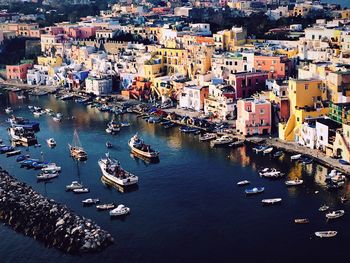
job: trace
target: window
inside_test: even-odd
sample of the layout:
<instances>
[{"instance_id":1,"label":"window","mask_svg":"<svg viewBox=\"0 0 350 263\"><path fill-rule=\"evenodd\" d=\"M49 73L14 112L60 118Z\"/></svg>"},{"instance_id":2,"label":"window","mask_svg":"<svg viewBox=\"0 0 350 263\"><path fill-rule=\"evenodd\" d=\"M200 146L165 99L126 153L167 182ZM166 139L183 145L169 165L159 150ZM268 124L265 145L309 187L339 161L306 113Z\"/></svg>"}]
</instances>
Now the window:
<instances>
[{"instance_id":1,"label":"window","mask_svg":"<svg viewBox=\"0 0 350 263\"><path fill-rule=\"evenodd\" d=\"M305 84L305 90L308 90L309 86L308 84Z\"/></svg>"},{"instance_id":2,"label":"window","mask_svg":"<svg viewBox=\"0 0 350 263\"><path fill-rule=\"evenodd\" d=\"M260 109L260 114L264 114L265 112L265 110L264 109Z\"/></svg>"}]
</instances>

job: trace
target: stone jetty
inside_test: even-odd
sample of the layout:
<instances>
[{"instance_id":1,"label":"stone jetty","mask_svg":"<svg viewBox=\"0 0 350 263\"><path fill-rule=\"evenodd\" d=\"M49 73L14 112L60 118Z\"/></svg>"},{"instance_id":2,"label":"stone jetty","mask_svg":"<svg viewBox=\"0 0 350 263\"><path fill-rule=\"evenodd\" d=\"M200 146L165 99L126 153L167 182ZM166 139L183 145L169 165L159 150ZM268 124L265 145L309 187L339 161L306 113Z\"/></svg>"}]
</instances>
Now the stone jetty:
<instances>
[{"instance_id":1,"label":"stone jetty","mask_svg":"<svg viewBox=\"0 0 350 263\"><path fill-rule=\"evenodd\" d=\"M24 183L19 181L0 168L0 220L18 232L22 233L44 243L47 247L53 247L67 253L76 254L99 251L113 243L113 239L111 235L97 225L91 220L77 215L65 206L43 196Z\"/></svg>"}]
</instances>

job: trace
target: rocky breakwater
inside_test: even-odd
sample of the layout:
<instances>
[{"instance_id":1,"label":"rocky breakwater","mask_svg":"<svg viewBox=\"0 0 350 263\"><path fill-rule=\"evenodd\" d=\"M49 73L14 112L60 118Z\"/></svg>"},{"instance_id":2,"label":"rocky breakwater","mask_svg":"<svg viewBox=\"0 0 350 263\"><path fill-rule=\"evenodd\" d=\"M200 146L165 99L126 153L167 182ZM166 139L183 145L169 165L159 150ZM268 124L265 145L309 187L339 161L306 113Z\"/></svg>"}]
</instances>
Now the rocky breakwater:
<instances>
[{"instance_id":1,"label":"rocky breakwater","mask_svg":"<svg viewBox=\"0 0 350 263\"><path fill-rule=\"evenodd\" d=\"M91 220L77 215L66 207L52 200L50 200L38 193L24 183L20 182L3 170L0 170L0 220L11 227L16 231L24 234L42 242L49 247L54 247L68 253L77 254L82 253L99 251L111 244L113 240L112 236L97 225Z\"/></svg>"}]
</instances>

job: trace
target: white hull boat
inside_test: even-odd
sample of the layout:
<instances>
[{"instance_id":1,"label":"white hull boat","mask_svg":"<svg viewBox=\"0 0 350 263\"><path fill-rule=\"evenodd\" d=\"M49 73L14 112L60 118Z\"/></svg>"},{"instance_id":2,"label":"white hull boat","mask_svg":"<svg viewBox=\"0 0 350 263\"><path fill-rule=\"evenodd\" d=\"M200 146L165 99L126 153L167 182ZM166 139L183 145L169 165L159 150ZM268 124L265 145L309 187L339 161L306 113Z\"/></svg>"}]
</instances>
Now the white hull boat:
<instances>
[{"instance_id":1,"label":"white hull boat","mask_svg":"<svg viewBox=\"0 0 350 263\"><path fill-rule=\"evenodd\" d=\"M110 216L114 217L116 216L120 216L128 214L130 212L130 208L126 207L122 204L118 205L118 207L114 209L109 212Z\"/></svg>"},{"instance_id":2,"label":"white hull boat","mask_svg":"<svg viewBox=\"0 0 350 263\"><path fill-rule=\"evenodd\" d=\"M303 180L295 179L297 180L291 180L285 181L285 185L288 186L297 186L303 184Z\"/></svg>"},{"instance_id":3,"label":"white hull boat","mask_svg":"<svg viewBox=\"0 0 350 263\"><path fill-rule=\"evenodd\" d=\"M289 158L292 160L297 160L301 158L301 154L297 154L292 156Z\"/></svg>"},{"instance_id":4,"label":"white hull boat","mask_svg":"<svg viewBox=\"0 0 350 263\"><path fill-rule=\"evenodd\" d=\"M317 231L319 232L315 232L315 234L317 237L324 238L328 238L335 237L337 235L337 231Z\"/></svg>"},{"instance_id":5,"label":"white hull boat","mask_svg":"<svg viewBox=\"0 0 350 263\"><path fill-rule=\"evenodd\" d=\"M268 154L272 152L273 151L273 147L269 147L271 148L267 148L267 149L263 151L263 154Z\"/></svg>"},{"instance_id":6,"label":"white hull boat","mask_svg":"<svg viewBox=\"0 0 350 263\"><path fill-rule=\"evenodd\" d=\"M250 184L250 181L246 180L244 180L239 182L238 181L237 186L244 186Z\"/></svg>"},{"instance_id":7,"label":"white hull boat","mask_svg":"<svg viewBox=\"0 0 350 263\"><path fill-rule=\"evenodd\" d=\"M343 210L337 210L326 214L326 218L329 219L336 219L342 217L345 213L345 211Z\"/></svg>"},{"instance_id":8,"label":"white hull boat","mask_svg":"<svg viewBox=\"0 0 350 263\"><path fill-rule=\"evenodd\" d=\"M263 199L261 202L266 205L270 205L280 203L282 200L282 198L273 198L269 199Z\"/></svg>"}]
</instances>

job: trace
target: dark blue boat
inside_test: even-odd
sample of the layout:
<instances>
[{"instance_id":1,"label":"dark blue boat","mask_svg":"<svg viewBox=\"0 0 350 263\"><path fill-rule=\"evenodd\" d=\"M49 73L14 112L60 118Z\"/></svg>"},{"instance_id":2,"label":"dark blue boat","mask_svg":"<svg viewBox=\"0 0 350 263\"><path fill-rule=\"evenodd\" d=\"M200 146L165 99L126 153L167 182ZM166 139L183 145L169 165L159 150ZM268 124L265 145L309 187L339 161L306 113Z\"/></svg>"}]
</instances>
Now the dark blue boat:
<instances>
[{"instance_id":1,"label":"dark blue boat","mask_svg":"<svg viewBox=\"0 0 350 263\"><path fill-rule=\"evenodd\" d=\"M341 159L339 161L340 164L345 165L350 165L350 163L345 160Z\"/></svg>"},{"instance_id":2,"label":"dark blue boat","mask_svg":"<svg viewBox=\"0 0 350 263\"><path fill-rule=\"evenodd\" d=\"M39 124L40 126L40 123L36 121L33 121L31 120L13 116L14 117L9 118L8 121L12 127L21 127L25 129L30 130L39 131L40 129Z\"/></svg>"},{"instance_id":3,"label":"dark blue boat","mask_svg":"<svg viewBox=\"0 0 350 263\"><path fill-rule=\"evenodd\" d=\"M16 162L21 162L28 159L29 158L31 157L28 155L21 155L16 158Z\"/></svg>"},{"instance_id":4,"label":"dark blue boat","mask_svg":"<svg viewBox=\"0 0 350 263\"><path fill-rule=\"evenodd\" d=\"M199 129L187 126L183 126L179 128L180 132L187 133L194 133L198 131L199 131Z\"/></svg>"},{"instance_id":5,"label":"dark blue boat","mask_svg":"<svg viewBox=\"0 0 350 263\"><path fill-rule=\"evenodd\" d=\"M14 147L12 146L4 146L0 148L0 152L1 154L9 152L14 150Z\"/></svg>"}]
</instances>

